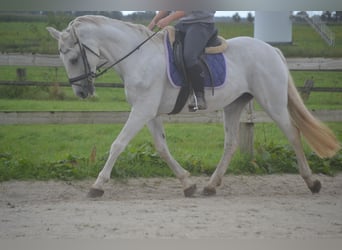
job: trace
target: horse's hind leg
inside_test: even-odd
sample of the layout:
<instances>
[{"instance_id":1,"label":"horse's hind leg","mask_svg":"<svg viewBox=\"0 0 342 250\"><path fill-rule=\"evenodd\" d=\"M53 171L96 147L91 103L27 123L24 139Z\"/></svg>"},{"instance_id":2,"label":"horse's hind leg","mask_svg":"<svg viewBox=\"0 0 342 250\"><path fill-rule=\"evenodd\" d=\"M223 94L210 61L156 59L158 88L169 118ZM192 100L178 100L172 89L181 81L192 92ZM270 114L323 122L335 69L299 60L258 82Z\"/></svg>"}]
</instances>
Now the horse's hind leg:
<instances>
[{"instance_id":1,"label":"horse's hind leg","mask_svg":"<svg viewBox=\"0 0 342 250\"><path fill-rule=\"evenodd\" d=\"M180 165L172 156L170 152L166 143L165 133L162 122L160 116L148 122L148 127L154 139L155 146L161 157L167 162L168 166L172 169L176 176L181 182L183 187L184 195L188 197L192 196L196 190L196 185L192 183L189 179L190 173L180 166Z\"/></svg>"},{"instance_id":2,"label":"horse's hind leg","mask_svg":"<svg viewBox=\"0 0 342 250\"><path fill-rule=\"evenodd\" d=\"M312 172L309 166L305 156L302 144L299 130L295 127L291 121L287 108L280 112L275 112L269 113L271 117L278 125L284 133L292 146L295 152L297 160L299 170L300 174L306 183L308 187L312 193L317 193L321 190L321 185L320 181L312 176Z\"/></svg>"},{"instance_id":3,"label":"horse's hind leg","mask_svg":"<svg viewBox=\"0 0 342 250\"><path fill-rule=\"evenodd\" d=\"M204 195L212 195L216 194L216 187L221 184L222 178L225 173L227 169L232 156L234 153L238 145L238 135L240 119L241 114L243 109L246 105L253 97L249 94L244 94L230 104L224 108L224 121L225 137L224 152L222 157L215 171L212 175L208 184L204 187L203 192Z\"/></svg>"}]
</instances>

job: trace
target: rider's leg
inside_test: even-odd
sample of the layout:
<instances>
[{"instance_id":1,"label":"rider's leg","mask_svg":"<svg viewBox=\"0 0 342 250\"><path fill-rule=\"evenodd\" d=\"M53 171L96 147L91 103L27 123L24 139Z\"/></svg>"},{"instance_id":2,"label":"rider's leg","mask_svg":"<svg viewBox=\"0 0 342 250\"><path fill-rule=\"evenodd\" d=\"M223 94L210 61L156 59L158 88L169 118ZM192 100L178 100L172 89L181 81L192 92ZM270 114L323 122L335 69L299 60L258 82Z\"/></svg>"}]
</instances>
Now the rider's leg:
<instances>
[{"instance_id":1,"label":"rider's leg","mask_svg":"<svg viewBox=\"0 0 342 250\"><path fill-rule=\"evenodd\" d=\"M204 84L205 72L202 67L199 59L202 54L205 47L208 41L215 32L215 28L214 24L210 23L195 23L183 25L181 28L185 33L184 42L184 59L185 65L187 69L189 81L191 82L195 95L192 102L190 103L189 108L190 110L195 111L198 109L206 109L207 107L204 96Z\"/></svg>"}]
</instances>

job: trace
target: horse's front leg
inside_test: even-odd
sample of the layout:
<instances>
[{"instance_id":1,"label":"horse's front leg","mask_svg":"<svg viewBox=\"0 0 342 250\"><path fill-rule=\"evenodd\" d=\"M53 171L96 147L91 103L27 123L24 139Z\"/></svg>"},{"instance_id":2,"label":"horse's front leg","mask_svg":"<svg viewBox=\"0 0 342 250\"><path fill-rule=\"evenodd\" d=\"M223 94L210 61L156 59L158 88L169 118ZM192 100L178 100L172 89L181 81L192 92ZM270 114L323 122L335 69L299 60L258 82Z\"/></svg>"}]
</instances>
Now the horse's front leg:
<instances>
[{"instance_id":1,"label":"horse's front leg","mask_svg":"<svg viewBox=\"0 0 342 250\"><path fill-rule=\"evenodd\" d=\"M130 141L143 127L153 116L151 115L145 114L141 112L137 112L132 111L130 114L128 119L125 125L111 146L110 153L108 158L103 168L99 174L95 182L92 186L88 194L89 197L98 197L103 195L104 191L103 187L106 182L110 179L111 172L114 165L118 157L124 150Z\"/></svg>"},{"instance_id":2,"label":"horse's front leg","mask_svg":"<svg viewBox=\"0 0 342 250\"><path fill-rule=\"evenodd\" d=\"M188 171L181 167L179 163L174 159L169 151L166 141L165 132L162 124L161 117L156 117L158 118L153 119L148 123L148 127L154 139L155 146L160 156L166 161L168 165L173 171L177 178L181 181L183 188L184 195L187 197L192 197L196 190L196 185L191 182L189 178L190 175Z\"/></svg>"}]
</instances>

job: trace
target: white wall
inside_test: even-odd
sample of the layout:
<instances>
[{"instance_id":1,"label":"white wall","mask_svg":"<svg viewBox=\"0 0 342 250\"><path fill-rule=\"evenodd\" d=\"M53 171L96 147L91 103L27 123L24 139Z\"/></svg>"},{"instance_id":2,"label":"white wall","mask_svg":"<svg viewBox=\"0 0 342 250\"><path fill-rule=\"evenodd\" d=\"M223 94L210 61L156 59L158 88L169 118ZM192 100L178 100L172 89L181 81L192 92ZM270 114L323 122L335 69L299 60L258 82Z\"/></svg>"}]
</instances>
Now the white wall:
<instances>
[{"instance_id":1,"label":"white wall","mask_svg":"<svg viewBox=\"0 0 342 250\"><path fill-rule=\"evenodd\" d=\"M254 37L269 43L292 43L292 22L289 16L293 13L290 11L255 11L254 35Z\"/></svg>"}]
</instances>

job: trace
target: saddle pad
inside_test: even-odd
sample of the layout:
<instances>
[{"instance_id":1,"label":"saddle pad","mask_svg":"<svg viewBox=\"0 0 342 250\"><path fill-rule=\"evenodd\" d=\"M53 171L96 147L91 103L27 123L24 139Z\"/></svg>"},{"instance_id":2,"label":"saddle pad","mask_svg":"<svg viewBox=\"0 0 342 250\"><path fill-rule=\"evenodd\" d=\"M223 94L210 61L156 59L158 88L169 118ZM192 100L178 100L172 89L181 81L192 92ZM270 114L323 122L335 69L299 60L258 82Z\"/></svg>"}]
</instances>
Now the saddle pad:
<instances>
[{"instance_id":1,"label":"saddle pad","mask_svg":"<svg viewBox=\"0 0 342 250\"><path fill-rule=\"evenodd\" d=\"M212 85L209 74L206 74L205 79L205 87L211 87L209 88L216 87L214 88L221 87L224 83L227 76L226 61L225 56L221 53L216 54L204 54L204 58L208 66L212 76L213 80L213 87ZM166 32L164 41L165 45L165 50L167 66L167 72L169 80L173 86L179 88L186 85L182 75L178 70L175 64L173 53L172 46L168 38L168 34Z\"/></svg>"}]
</instances>

